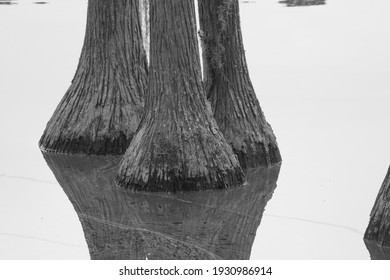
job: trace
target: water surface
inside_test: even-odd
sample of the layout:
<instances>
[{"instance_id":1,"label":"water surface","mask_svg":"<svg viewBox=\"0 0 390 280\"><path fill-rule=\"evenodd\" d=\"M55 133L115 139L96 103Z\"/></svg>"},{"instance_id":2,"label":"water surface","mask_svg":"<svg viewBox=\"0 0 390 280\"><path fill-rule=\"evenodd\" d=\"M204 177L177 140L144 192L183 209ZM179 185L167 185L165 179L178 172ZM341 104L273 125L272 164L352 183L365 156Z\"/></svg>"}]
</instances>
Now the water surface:
<instances>
[{"instance_id":1,"label":"water surface","mask_svg":"<svg viewBox=\"0 0 390 280\"><path fill-rule=\"evenodd\" d=\"M254 259L369 259L370 255L362 239L372 207L386 172L390 160L388 122L390 115L388 108L390 85L388 81L390 74L389 1L345 0L327 0L325 5L296 6L291 7L276 0L243 1L241 6L243 34L250 74L262 108L277 137L283 159L283 165L273 197L268 203L254 239L250 257ZM1 1L0 14L0 127L1 131L0 186L0 259L90 259L89 253L82 226L71 203L43 158L37 144L47 122L72 80L82 46L86 19L86 0L53 0L42 6L27 1Z\"/></svg>"},{"instance_id":2,"label":"water surface","mask_svg":"<svg viewBox=\"0 0 390 280\"><path fill-rule=\"evenodd\" d=\"M249 259L254 239L262 217L264 209L275 188L280 166L247 170L247 184L229 189L170 193L162 192L135 192L118 188L114 182L119 168L120 156L79 156L44 154L45 160L74 207L80 220L92 259Z\"/></svg>"}]
</instances>

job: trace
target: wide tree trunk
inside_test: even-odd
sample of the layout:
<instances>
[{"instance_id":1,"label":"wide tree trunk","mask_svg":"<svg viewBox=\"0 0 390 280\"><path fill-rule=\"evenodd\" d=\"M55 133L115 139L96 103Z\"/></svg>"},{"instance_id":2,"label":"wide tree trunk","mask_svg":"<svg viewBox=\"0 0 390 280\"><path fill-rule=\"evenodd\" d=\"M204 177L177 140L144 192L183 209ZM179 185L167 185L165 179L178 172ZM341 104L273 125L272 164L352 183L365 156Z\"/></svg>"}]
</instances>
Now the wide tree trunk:
<instances>
[{"instance_id":1,"label":"wide tree trunk","mask_svg":"<svg viewBox=\"0 0 390 280\"><path fill-rule=\"evenodd\" d=\"M276 186L280 166L248 170L247 179L248 183L241 187L220 190L174 193L133 192L119 188L113 183L118 169L119 156L88 156L44 154L46 161L74 207L81 222L89 250L91 259L250 259L253 243L261 221L264 209Z\"/></svg>"},{"instance_id":2,"label":"wide tree trunk","mask_svg":"<svg viewBox=\"0 0 390 280\"><path fill-rule=\"evenodd\" d=\"M195 7L192 0L151 0L150 5L150 21L151 27L149 87L146 99L145 114L139 128L130 145L123 159L117 180L120 187L151 191L169 191L217 188L223 188L243 183L244 175L239 165L237 158L219 130L205 96L201 79L199 52L196 38Z\"/></svg>"},{"instance_id":3,"label":"wide tree trunk","mask_svg":"<svg viewBox=\"0 0 390 280\"><path fill-rule=\"evenodd\" d=\"M364 236L364 239L368 241L375 242L380 246L386 247L390 247L390 166L381 187L372 210L370 216L370 220Z\"/></svg>"},{"instance_id":4,"label":"wide tree trunk","mask_svg":"<svg viewBox=\"0 0 390 280\"><path fill-rule=\"evenodd\" d=\"M71 85L52 116L40 141L41 149L52 152L96 154L123 154L128 146L139 124L143 110L144 98L147 82L147 62L142 40L138 0L117 0L113 1L101 0L89 0L86 30L84 42L77 70Z\"/></svg>"},{"instance_id":5,"label":"wide tree trunk","mask_svg":"<svg viewBox=\"0 0 390 280\"><path fill-rule=\"evenodd\" d=\"M207 95L212 107L216 121L225 138L232 147L239 159L242 168L247 168L259 166L267 166L281 161L281 158L275 136L270 126L267 122L261 109L249 76L241 32L238 0L199 0L200 34L203 47L204 82Z\"/></svg>"}]
</instances>

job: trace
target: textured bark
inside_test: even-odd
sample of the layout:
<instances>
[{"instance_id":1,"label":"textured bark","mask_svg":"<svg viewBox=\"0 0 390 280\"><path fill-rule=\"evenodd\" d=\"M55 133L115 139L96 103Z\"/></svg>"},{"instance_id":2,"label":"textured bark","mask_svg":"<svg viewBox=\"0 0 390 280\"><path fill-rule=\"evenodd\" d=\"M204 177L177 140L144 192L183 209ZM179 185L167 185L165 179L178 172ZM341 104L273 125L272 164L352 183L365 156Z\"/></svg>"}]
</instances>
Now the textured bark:
<instances>
[{"instance_id":1,"label":"textured bark","mask_svg":"<svg viewBox=\"0 0 390 280\"><path fill-rule=\"evenodd\" d=\"M381 187L370 215L370 220L364 236L364 239L368 241L374 241L380 246L386 247L390 247L390 166L387 174Z\"/></svg>"},{"instance_id":2,"label":"textured bark","mask_svg":"<svg viewBox=\"0 0 390 280\"><path fill-rule=\"evenodd\" d=\"M259 166L266 166L280 162L281 158L275 136L270 126L267 122L261 109L249 76L241 32L238 0L199 0L200 32L203 48L204 82L207 95L212 107L216 121L225 138L232 147L239 159L242 168L249 168Z\"/></svg>"},{"instance_id":3,"label":"textured bark","mask_svg":"<svg viewBox=\"0 0 390 280\"><path fill-rule=\"evenodd\" d=\"M236 157L218 129L203 90L201 78L199 53L196 37L195 10L193 0L152 0L150 4L150 12L151 34L149 88L146 99L145 114L138 130L123 159L117 180L119 186L138 190L159 191L172 191L217 188L222 188L236 185L244 181L244 176Z\"/></svg>"},{"instance_id":4,"label":"textured bark","mask_svg":"<svg viewBox=\"0 0 390 280\"><path fill-rule=\"evenodd\" d=\"M98 154L123 154L128 146L139 124L143 108L144 97L147 81L147 62L145 52L142 45L142 38L139 15L138 0L118 0L114 1L98 0L89 0L88 5L88 12L85 38L77 70L71 85L52 116L40 141L41 149L52 152Z\"/></svg>"},{"instance_id":5,"label":"textured bark","mask_svg":"<svg viewBox=\"0 0 390 280\"><path fill-rule=\"evenodd\" d=\"M284 4L285 4L289 7L303 6L320 5L324 5L326 4L326 0L281 0L283 1L279 1L279 3Z\"/></svg>"},{"instance_id":6,"label":"textured bark","mask_svg":"<svg viewBox=\"0 0 390 280\"><path fill-rule=\"evenodd\" d=\"M108 156L85 156L44 154L46 161L74 207L81 222L92 260L93 259L249 259L252 247L262 216L264 209L276 186L276 181L280 170L279 166L249 170L247 175L248 183L244 186L222 190L187 192L171 194L165 193L137 192L117 188L113 181L118 169L118 157Z\"/></svg>"}]
</instances>

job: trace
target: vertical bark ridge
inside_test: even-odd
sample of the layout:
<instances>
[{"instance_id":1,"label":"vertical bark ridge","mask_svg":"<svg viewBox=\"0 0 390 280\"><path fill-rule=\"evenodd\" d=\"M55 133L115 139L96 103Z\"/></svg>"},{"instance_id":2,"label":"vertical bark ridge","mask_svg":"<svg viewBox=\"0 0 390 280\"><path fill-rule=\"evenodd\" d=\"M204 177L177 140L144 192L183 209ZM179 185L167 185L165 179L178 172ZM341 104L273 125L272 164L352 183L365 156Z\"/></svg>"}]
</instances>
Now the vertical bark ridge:
<instances>
[{"instance_id":1,"label":"vertical bark ridge","mask_svg":"<svg viewBox=\"0 0 390 280\"><path fill-rule=\"evenodd\" d=\"M249 76L241 32L238 0L199 0L200 34L203 46L204 84L207 95L212 107L216 121L225 138L232 147L239 159L242 169L260 166L267 166L280 162L281 158L275 136L262 111Z\"/></svg>"},{"instance_id":2,"label":"vertical bark ridge","mask_svg":"<svg viewBox=\"0 0 390 280\"><path fill-rule=\"evenodd\" d=\"M192 0L151 0L150 5L150 15L151 31L149 89L147 93L144 118L122 161L117 180L120 187L151 191L172 191L196 189L222 188L243 183L244 176L236 156L221 134L212 115L211 108L206 99L202 86L198 45L196 39L195 8Z\"/></svg>"},{"instance_id":3,"label":"vertical bark ridge","mask_svg":"<svg viewBox=\"0 0 390 280\"><path fill-rule=\"evenodd\" d=\"M150 30L149 11L149 0L137 0L139 1L140 9L141 25L142 35L144 47L145 51L149 60L149 53L150 39L149 41L150 35Z\"/></svg>"},{"instance_id":4,"label":"vertical bark ridge","mask_svg":"<svg viewBox=\"0 0 390 280\"><path fill-rule=\"evenodd\" d=\"M147 64L146 55L143 47L138 0L118 0L114 1L96 0L89 0L88 5L88 10L85 39L78 66L70 87L56 109L48 123L39 144L42 150L65 153L104 154L123 154L128 146L139 124L144 104L144 96L147 84Z\"/></svg>"}]
</instances>

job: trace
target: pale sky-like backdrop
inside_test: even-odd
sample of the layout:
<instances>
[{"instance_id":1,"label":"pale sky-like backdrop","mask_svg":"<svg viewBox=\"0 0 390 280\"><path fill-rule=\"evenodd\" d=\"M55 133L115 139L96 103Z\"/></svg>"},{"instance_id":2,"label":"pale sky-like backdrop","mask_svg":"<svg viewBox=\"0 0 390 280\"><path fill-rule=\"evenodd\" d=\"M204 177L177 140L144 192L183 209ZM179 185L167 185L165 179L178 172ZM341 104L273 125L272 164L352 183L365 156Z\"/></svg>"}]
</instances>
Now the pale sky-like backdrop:
<instances>
[{"instance_id":1,"label":"pale sky-like backdrop","mask_svg":"<svg viewBox=\"0 0 390 280\"><path fill-rule=\"evenodd\" d=\"M252 81L262 108L277 137L283 161L276 190L267 206L252 249L251 259L369 259L369 254L363 242L363 234L367 226L370 212L390 162L390 36L390 0L327 0L325 5L302 7L287 7L276 0L241 1L241 21L247 60ZM0 244L0 259L89 259L88 249L75 211L44 160L38 147L38 142L47 122L70 84L76 69L85 31L87 0L51 0L46 4L32 4L36 1L20 0L14 5L0 5Z\"/></svg>"}]
</instances>

